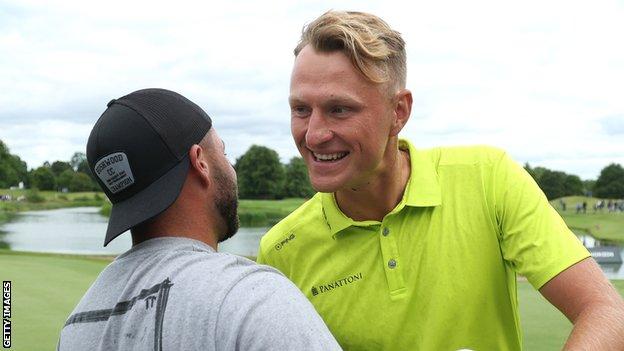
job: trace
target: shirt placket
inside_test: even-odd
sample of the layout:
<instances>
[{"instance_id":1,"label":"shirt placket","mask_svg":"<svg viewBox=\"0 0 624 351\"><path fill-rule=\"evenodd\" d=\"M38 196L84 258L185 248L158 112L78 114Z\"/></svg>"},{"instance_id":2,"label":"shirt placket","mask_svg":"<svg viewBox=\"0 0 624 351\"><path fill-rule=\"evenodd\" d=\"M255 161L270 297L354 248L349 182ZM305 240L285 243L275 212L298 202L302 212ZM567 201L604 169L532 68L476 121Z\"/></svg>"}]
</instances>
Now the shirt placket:
<instances>
[{"instance_id":1,"label":"shirt placket","mask_svg":"<svg viewBox=\"0 0 624 351\"><path fill-rule=\"evenodd\" d=\"M405 281L403 277L404 273L404 268L400 257L397 243L398 237L398 233L397 226L392 226L392 222L389 218L385 218L381 224L379 230L378 230L382 256L382 262L386 278L391 299L400 298L406 291Z\"/></svg>"}]
</instances>

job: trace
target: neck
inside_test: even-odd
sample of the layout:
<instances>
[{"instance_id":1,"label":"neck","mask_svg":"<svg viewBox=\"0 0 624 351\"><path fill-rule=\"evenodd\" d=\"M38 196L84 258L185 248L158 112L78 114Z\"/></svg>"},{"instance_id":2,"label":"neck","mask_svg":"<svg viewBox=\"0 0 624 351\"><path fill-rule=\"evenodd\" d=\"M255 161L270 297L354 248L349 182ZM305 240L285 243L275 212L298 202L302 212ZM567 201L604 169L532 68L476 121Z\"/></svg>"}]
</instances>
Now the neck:
<instances>
[{"instance_id":1,"label":"neck","mask_svg":"<svg viewBox=\"0 0 624 351\"><path fill-rule=\"evenodd\" d=\"M384 157L384 162L380 171L365 184L356 188L341 189L335 193L336 201L342 212L349 217L357 221L372 220L381 221L387 214L393 210L402 199L410 174L410 168L409 152L398 150L398 142L393 145L389 144L387 153Z\"/></svg>"},{"instance_id":2,"label":"neck","mask_svg":"<svg viewBox=\"0 0 624 351\"><path fill-rule=\"evenodd\" d=\"M150 239L161 237L182 237L194 239L206 243L217 251L217 225L210 219L215 217L202 212L203 208L201 205L194 206L176 201L171 207L154 219L138 226L132 229L132 236L133 246Z\"/></svg>"}]
</instances>

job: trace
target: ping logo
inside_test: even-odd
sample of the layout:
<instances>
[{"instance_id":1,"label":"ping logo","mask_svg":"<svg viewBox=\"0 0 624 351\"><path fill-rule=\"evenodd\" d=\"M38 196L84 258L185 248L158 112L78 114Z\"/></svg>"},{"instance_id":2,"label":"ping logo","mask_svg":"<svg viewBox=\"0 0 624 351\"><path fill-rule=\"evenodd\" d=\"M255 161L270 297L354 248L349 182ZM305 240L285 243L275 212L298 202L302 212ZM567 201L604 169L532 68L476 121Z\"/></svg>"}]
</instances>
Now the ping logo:
<instances>
[{"instance_id":1,"label":"ping logo","mask_svg":"<svg viewBox=\"0 0 624 351\"><path fill-rule=\"evenodd\" d=\"M295 239L295 235L296 234L292 233L290 235L275 245L275 250L279 251L280 250L284 247L283 246L287 244L291 241Z\"/></svg>"}]
</instances>

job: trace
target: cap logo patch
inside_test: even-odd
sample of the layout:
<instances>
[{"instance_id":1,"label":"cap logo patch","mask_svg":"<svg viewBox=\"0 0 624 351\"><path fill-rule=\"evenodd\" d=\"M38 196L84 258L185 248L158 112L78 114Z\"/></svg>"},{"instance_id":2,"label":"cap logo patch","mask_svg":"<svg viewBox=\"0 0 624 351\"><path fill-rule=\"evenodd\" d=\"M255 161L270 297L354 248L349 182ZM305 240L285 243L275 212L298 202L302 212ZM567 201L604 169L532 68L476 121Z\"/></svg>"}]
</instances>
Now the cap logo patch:
<instances>
[{"instance_id":1,"label":"cap logo patch","mask_svg":"<svg viewBox=\"0 0 624 351\"><path fill-rule=\"evenodd\" d=\"M118 152L105 156L96 163L94 169L97 175L105 186L108 188L111 193L115 194L131 185L135 183L126 154L122 152Z\"/></svg>"}]
</instances>

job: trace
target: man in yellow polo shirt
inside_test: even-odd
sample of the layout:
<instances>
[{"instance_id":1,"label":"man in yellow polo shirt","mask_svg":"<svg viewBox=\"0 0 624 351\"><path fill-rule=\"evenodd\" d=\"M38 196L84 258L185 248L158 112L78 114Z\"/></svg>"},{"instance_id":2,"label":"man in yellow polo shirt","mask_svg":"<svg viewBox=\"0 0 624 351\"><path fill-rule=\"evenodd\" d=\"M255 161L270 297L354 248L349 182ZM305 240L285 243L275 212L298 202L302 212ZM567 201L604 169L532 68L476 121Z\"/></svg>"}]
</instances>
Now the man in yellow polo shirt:
<instances>
[{"instance_id":1,"label":"man in yellow polo shirt","mask_svg":"<svg viewBox=\"0 0 624 351\"><path fill-rule=\"evenodd\" d=\"M307 295L343 348L357 350L521 350L522 339L517 306L516 273L522 275L575 324L566 346L569 350L624 350L624 303L578 240L572 234L528 174L501 150L488 147L440 148L422 151L397 136L411 115L412 95L405 87L405 51L403 38L382 20L370 14L329 11L307 26L296 49L290 89L291 127L294 140L307 165L312 185L320 192L268 232L262 239L257 261L277 267Z\"/></svg>"}]
</instances>

